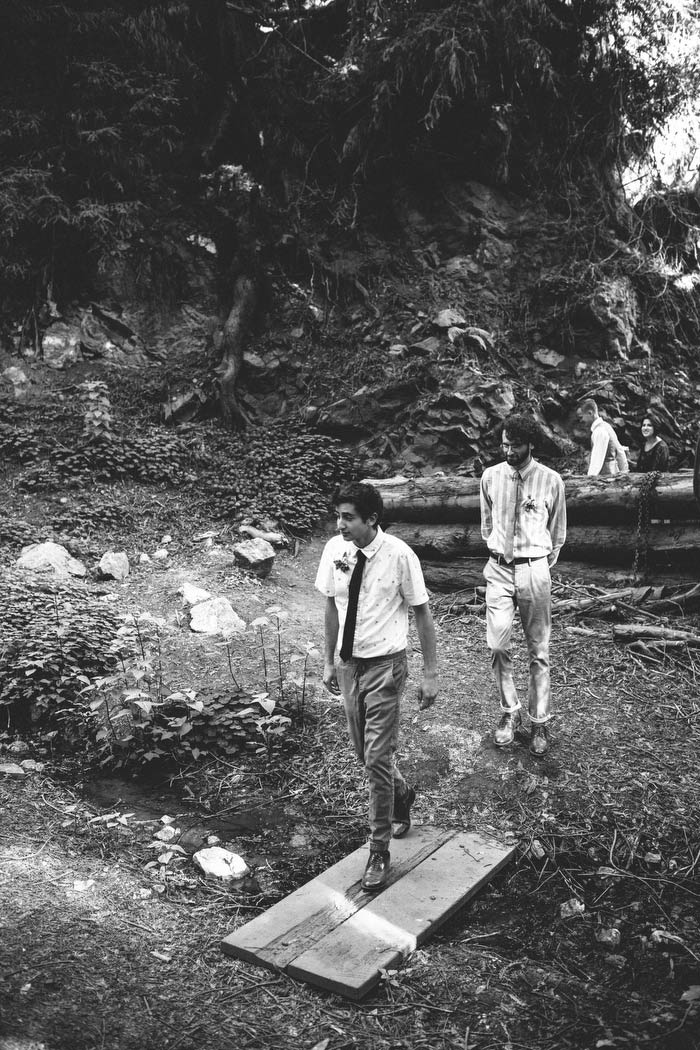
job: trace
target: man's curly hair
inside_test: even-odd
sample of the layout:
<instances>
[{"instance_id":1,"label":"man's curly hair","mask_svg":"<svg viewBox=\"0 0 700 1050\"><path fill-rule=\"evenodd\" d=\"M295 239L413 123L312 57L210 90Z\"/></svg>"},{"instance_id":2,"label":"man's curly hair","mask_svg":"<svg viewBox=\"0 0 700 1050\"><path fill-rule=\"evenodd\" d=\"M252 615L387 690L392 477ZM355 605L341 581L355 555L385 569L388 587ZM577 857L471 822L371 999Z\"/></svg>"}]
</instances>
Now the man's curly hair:
<instances>
[{"instance_id":1,"label":"man's curly hair","mask_svg":"<svg viewBox=\"0 0 700 1050\"><path fill-rule=\"evenodd\" d=\"M528 443L536 447L542 436L539 424L532 415L522 412L513 412L504 419L502 425L502 433L506 433L511 440L520 444Z\"/></svg>"}]
</instances>

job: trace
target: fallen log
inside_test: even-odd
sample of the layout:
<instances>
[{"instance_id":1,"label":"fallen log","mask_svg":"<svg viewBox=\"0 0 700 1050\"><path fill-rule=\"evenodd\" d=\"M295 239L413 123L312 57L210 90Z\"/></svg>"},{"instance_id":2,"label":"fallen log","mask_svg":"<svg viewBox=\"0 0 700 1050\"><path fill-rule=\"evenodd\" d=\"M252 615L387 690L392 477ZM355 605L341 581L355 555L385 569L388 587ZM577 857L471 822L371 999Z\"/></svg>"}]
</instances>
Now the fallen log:
<instances>
[{"instance_id":1,"label":"fallen log","mask_svg":"<svg viewBox=\"0 0 700 1050\"><path fill-rule=\"evenodd\" d=\"M384 502L384 520L423 523L438 522L444 524L471 524L480 522L480 478L455 475L435 475L409 479L401 476L385 479L366 479L378 489ZM569 524L598 524L636 523L644 474L630 474L612 479L574 475L564 478ZM650 500L650 517L675 521L700 520L700 503L694 496L692 471L660 474Z\"/></svg>"},{"instance_id":2,"label":"fallen log","mask_svg":"<svg viewBox=\"0 0 700 1050\"><path fill-rule=\"evenodd\" d=\"M429 590L441 593L451 593L461 591L472 591L479 587L483 588L485 584L483 573L485 558L457 558L450 562L422 559L422 565L425 581Z\"/></svg>"},{"instance_id":3,"label":"fallen log","mask_svg":"<svg viewBox=\"0 0 700 1050\"><path fill-rule=\"evenodd\" d=\"M652 625L645 623L633 623L629 624L616 624L613 628L613 639L618 642L627 643L642 641L646 643L652 642L679 643L695 648L700 647L700 637L692 632Z\"/></svg>"},{"instance_id":4,"label":"fallen log","mask_svg":"<svg viewBox=\"0 0 700 1050\"><path fill-rule=\"evenodd\" d=\"M487 549L478 525L434 525L409 522L394 522L387 525L387 530L407 542L422 559L448 562L460 557L474 558L487 556ZM563 553L567 560L591 562L601 564L632 565L638 540L636 527L622 525L614 527L592 525L569 527ZM656 563L677 563L682 561L695 571L700 565L700 522L670 525L659 523L650 525L647 536L649 558Z\"/></svg>"}]
</instances>

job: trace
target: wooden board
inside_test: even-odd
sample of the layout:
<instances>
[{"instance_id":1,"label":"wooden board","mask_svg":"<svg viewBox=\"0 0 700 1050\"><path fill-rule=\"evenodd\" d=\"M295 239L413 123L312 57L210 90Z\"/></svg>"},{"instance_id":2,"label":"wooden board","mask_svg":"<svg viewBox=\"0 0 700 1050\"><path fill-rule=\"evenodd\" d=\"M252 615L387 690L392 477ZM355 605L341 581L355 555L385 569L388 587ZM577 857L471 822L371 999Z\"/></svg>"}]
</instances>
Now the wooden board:
<instances>
[{"instance_id":1,"label":"wooden board","mask_svg":"<svg viewBox=\"0 0 700 1050\"><path fill-rule=\"evenodd\" d=\"M390 879L380 894L366 894L360 885L369 849L363 846L224 939L221 949L235 957L285 972L291 976L358 1000L380 981L380 970L397 966L506 864L516 850L479 834L459 832L419 825L404 839L392 840Z\"/></svg>"}]
</instances>

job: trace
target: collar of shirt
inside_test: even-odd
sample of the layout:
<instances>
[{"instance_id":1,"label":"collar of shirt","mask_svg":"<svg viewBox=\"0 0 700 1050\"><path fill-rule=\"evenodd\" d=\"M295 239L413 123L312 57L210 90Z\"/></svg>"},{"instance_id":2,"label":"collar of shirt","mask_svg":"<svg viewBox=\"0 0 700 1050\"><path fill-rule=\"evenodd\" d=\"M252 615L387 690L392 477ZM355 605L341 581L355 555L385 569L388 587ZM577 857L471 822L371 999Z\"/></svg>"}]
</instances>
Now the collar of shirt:
<instances>
[{"instance_id":1,"label":"collar of shirt","mask_svg":"<svg viewBox=\"0 0 700 1050\"><path fill-rule=\"evenodd\" d=\"M514 479L519 476L521 480L525 480L535 468L537 461L531 457L527 464L521 468L515 469L506 464L511 475Z\"/></svg>"},{"instance_id":2,"label":"collar of shirt","mask_svg":"<svg viewBox=\"0 0 700 1050\"><path fill-rule=\"evenodd\" d=\"M350 543L350 548L355 557L360 549L369 561L381 548L383 542L384 534L381 528L377 526L377 533L371 543L362 548L358 548L354 543Z\"/></svg>"},{"instance_id":3,"label":"collar of shirt","mask_svg":"<svg viewBox=\"0 0 700 1050\"><path fill-rule=\"evenodd\" d=\"M591 432L600 425L604 425L604 421L602 417L598 416L591 424Z\"/></svg>"}]
</instances>

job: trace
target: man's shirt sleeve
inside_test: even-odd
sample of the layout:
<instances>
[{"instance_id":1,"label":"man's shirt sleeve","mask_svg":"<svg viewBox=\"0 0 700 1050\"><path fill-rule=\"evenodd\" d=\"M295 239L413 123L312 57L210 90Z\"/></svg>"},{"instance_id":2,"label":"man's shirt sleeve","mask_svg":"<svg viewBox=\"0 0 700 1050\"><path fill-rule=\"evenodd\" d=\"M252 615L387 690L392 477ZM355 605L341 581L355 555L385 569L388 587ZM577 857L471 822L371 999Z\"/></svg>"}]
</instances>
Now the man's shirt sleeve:
<instances>
[{"instance_id":1,"label":"man's shirt sleeve","mask_svg":"<svg viewBox=\"0 0 700 1050\"><path fill-rule=\"evenodd\" d=\"M418 557L411 548L409 546L401 557L401 580L400 589L403 596L410 606L422 605L429 601L429 596L426 589L421 565Z\"/></svg>"},{"instance_id":2,"label":"man's shirt sleeve","mask_svg":"<svg viewBox=\"0 0 700 1050\"><path fill-rule=\"evenodd\" d=\"M591 432L592 447L588 470L588 475L599 475L602 469L606 457L609 441L609 436L605 427L601 425L597 425Z\"/></svg>"},{"instance_id":3,"label":"man's shirt sleeve","mask_svg":"<svg viewBox=\"0 0 700 1050\"><path fill-rule=\"evenodd\" d=\"M329 541L324 548L320 561L315 581L315 588L327 597L333 597L335 594L334 567L332 553L332 541Z\"/></svg>"},{"instance_id":4,"label":"man's shirt sleeve","mask_svg":"<svg viewBox=\"0 0 700 1050\"><path fill-rule=\"evenodd\" d=\"M551 568L558 559L559 553L566 540L567 518L564 480L557 474L554 480L551 509L549 519L549 530L552 543L552 551L548 560Z\"/></svg>"},{"instance_id":5,"label":"man's shirt sleeve","mask_svg":"<svg viewBox=\"0 0 700 1050\"><path fill-rule=\"evenodd\" d=\"M488 489L487 476L485 472L481 479L480 489L481 527L481 536L487 543L493 529L492 508L492 504Z\"/></svg>"}]
</instances>

